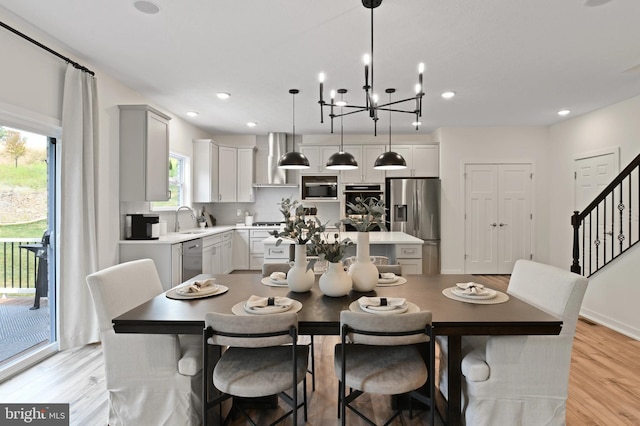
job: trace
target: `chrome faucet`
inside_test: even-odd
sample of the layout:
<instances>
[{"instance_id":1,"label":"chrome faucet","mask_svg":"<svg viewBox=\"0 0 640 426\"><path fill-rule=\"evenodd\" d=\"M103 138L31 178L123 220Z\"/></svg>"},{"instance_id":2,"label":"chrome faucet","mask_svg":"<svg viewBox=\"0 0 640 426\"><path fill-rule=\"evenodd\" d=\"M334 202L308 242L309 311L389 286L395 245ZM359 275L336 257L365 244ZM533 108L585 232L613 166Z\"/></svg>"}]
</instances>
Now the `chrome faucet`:
<instances>
[{"instance_id":1,"label":"chrome faucet","mask_svg":"<svg viewBox=\"0 0 640 426\"><path fill-rule=\"evenodd\" d=\"M195 215L194 210L187 206L181 206L176 210L175 221L175 232L179 232L180 227L179 224L179 214L180 210L185 209L189 210L191 213L192 218L195 220Z\"/></svg>"}]
</instances>

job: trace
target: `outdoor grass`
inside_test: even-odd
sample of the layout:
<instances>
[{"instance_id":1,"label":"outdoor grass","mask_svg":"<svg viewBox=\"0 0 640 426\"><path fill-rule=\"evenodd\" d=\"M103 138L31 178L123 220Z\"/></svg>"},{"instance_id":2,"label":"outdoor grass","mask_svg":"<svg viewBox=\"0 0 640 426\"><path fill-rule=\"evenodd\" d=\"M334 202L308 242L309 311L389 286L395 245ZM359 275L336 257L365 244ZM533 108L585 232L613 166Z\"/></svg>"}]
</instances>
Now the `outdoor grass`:
<instances>
[{"instance_id":1,"label":"outdoor grass","mask_svg":"<svg viewBox=\"0 0 640 426\"><path fill-rule=\"evenodd\" d=\"M17 168L12 164L4 164L0 163L0 176L3 176L0 180L0 185L11 187L27 187L33 189L46 189L47 183L47 164L43 161L26 164L19 164Z\"/></svg>"}]
</instances>

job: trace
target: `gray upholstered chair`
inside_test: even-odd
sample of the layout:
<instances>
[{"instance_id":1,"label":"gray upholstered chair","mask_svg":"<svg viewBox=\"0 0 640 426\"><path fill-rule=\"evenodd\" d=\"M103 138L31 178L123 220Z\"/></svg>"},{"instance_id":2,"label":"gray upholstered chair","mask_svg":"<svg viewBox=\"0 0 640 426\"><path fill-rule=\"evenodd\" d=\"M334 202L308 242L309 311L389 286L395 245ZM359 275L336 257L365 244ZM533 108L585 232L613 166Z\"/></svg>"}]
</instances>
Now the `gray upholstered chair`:
<instances>
[{"instance_id":1,"label":"gray upholstered chair","mask_svg":"<svg viewBox=\"0 0 640 426\"><path fill-rule=\"evenodd\" d=\"M272 273L277 272L282 272L287 273L292 266L288 263L266 263L262 265L262 277L269 277Z\"/></svg>"},{"instance_id":2,"label":"gray upholstered chair","mask_svg":"<svg viewBox=\"0 0 640 426\"><path fill-rule=\"evenodd\" d=\"M200 390L202 370L202 345L200 336L187 336L152 334L128 334L114 333L112 319L162 293L162 285L153 261L149 259L141 259L113 266L89 275L86 279L99 321L104 359L106 383L109 399L109 412L108 425L200 425Z\"/></svg>"},{"instance_id":3,"label":"gray upholstered chair","mask_svg":"<svg viewBox=\"0 0 640 426\"><path fill-rule=\"evenodd\" d=\"M282 272L287 273L291 267L290 263L273 263L269 264L263 264L262 269L262 277L268 277L274 272ZM315 374L315 360L314 339L314 335L309 335L310 343L310 367L309 372L312 376L312 389L314 392L316 387Z\"/></svg>"},{"instance_id":4,"label":"gray upholstered chair","mask_svg":"<svg viewBox=\"0 0 640 426\"><path fill-rule=\"evenodd\" d=\"M560 335L540 336L472 336L463 339L463 357L461 367L463 378L464 416L468 425L495 425L500 424L537 425L564 425L567 399L572 346L581 303L587 287L587 278L556 267L527 260L517 260L513 270L507 292L511 297L516 297L562 319L563 323ZM447 360L448 347L446 338L440 337L440 391L448 399Z\"/></svg>"},{"instance_id":5,"label":"gray upholstered chair","mask_svg":"<svg viewBox=\"0 0 640 426\"><path fill-rule=\"evenodd\" d=\"M262 397L276 394L292 408L272 424L278 423L292 414L293 425L297 425L298 407L304 407L304 420L307 421L307 407L306 378L308 358L308 345L297 345L297 330L298 320L297 313L286 312L280 314L247 316L212 313L205 314L205 328L203 332L203 346L204 371L210 371L209 363L211 346L216 346L219 353L219 359L215 365L212 377L205 374L202 390L204 398L202 417L206 426L209 409L234 396L250 398ZM221 394L210 399L208 388L212 378L213 385ZM298 404L298 385L303 382L303 402ZM237 407L249 420L254 423L241 408Z\"/></svg>"},{"instance_id":6,"label":"gray upholstered chair","mask_svg":"<svg viewBox=\"0 0 640 426\"><path fill-rule=\"evenodd\" d=\"M335 372L339 381L339 414L343 426L346 424L346 411L347 407L361 417L367 419L362 413L352 406L351 402L364 393L395 395L407 393L430 408L430 424L434 425L435 415L434 391L435 345L432 337L431 312L424 311L399 315L374 315L366 313L343 311L340 316L341 330L341 343L335 346L334 362ZM385 424L388 424L402 412L398 409ZM424 394L424 385L428 382L429 395ZM419 348L426 346L429 353L422 353ZM346 387L352 390L346 395Z\"/></svg>"},{"instance_id":7,"label":"gray upholstered chair","mask_svg":"<svg viewBox=\"0 0 640 426\"><path fill-rule=\"evenodd\" d=\"M376 265L377 268L379 273L393 273L398 276L402 276L402 269L401 265L397 264L393 265Z\"/></svg>"}]
</instances>

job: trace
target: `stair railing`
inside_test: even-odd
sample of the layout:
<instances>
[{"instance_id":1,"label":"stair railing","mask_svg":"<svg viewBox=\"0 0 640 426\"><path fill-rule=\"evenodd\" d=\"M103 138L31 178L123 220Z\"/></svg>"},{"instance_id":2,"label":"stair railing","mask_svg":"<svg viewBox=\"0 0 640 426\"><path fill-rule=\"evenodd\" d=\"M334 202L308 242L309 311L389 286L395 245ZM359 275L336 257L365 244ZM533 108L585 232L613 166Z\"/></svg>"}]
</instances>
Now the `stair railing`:
<instances>
[{"instance_id":1,"label":"stair railing","mask_svg":"<svg viewBox=\"0 0 640 426\"><path fill-rule=\"evenodd\" d=\"M640 198L640 154L581 212L575 210L570 221L573 227L573 260L570 271L589 277L636 244L640 239L640 227L638 221Z\"/></svg>"}]
</instances>

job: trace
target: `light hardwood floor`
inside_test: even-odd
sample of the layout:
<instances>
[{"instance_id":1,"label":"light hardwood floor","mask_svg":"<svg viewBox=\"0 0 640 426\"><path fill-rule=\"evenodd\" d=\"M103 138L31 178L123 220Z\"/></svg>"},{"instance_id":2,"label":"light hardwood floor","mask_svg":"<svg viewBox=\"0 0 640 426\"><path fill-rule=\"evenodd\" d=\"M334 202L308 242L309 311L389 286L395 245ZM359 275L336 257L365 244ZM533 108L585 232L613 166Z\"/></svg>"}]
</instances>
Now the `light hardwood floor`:
<instances>
[{"instance_id":1,"label":"light hardwood floor","mask_svg":"<svg viewBox=\"0 0 640 426\"><path fill-rule=\"evenodd\" d=\"M595 425L640 425L640 342L634 340L601 326L583 320L578 322L576 337L574 342L567 408L567 425L572 426ZM0 385L0 401L4 403L34 403L61 402L70 403L71 426L107 425L107 404L101 346L96 344L59 353L34 367ZM333 370L333 348L338 339L334 337L315 337L317 378L316 391L311 393L309 384L309 425L338 425L336 418L336 400L337 384ZM362 397L362 404L374 408L376 421L381 422L389 415L390 409L388 398L379 396L370 398ZM423 425L428 423L428 415L423 413L413 419L404 414L404 425ZM505 289L508 277L502 276L485 276L496 289ZM274 417L276 410L269 410L261 413L260 422L266 422ZM364 424L356 416L349 414L348 425ZM232 425L242 425L246 422L238 419Z\"/></svg>"}]
</instances>

